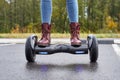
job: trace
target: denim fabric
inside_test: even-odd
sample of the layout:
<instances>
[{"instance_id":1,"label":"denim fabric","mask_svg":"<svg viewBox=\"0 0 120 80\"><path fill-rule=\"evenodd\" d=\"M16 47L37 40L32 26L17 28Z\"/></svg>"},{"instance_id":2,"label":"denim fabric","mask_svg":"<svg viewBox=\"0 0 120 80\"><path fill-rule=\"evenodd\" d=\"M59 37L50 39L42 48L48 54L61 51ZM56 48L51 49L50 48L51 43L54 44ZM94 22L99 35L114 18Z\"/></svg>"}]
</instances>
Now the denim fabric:
<instances>
[{"instance_id":1,"label":"denim fabric","mask_svg":"<svg viewBox=\"0 0 120 80\"><path fill-rule=\"evenodd\" d=\"M41 0L41 15L42 23L49 23L50 25L51 21L52 9L52 0Z\"/></svg>"},{"instance_id":2,"label":"denim fabric","mask_svg":"<svg viewBox=\"0 0 120 80\"><path fill-rule=\"evenodd\" d=\"M40 8L41 6L41 13L42 23L49 23L50 24L51 23L52 9L52 0L41 0L40 4L41 2L40 6L41 4ZM78 0L66 0L66 5L69 18L69 21L72 22L78 22Z\"/></svg>"},{"instance_id":3,"label":"denim fabric","mask_svg":"<svg viewBox=\"0 0 120 80\"><path fill-rule=\"evenodd\" d=\"M67 6L67 10L69 18L69 21L72 22L78 22L78 0L66 0L67 2L66 1Z\"/></svg>"}]
</instances>

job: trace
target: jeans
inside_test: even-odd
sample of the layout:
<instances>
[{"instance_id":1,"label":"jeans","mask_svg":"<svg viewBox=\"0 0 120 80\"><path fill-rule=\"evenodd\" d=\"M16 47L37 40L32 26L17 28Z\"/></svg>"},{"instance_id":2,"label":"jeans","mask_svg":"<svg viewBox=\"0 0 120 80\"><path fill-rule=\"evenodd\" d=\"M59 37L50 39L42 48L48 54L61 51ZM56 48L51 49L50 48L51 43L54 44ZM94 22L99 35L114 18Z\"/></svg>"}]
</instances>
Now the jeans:
<instances>
[{"instance_id":1,"label":"jeans","mask_svg":"<svg viewBox=\"0 0 120 80\"><path fill-rule=\"evenodd\" d=\"M52 9L52 0L41 0L40 4L41 2L40 6L41 10L40 8L41 12L42 23L49 23L50 24L51 23ZM68 12L69 21L72 22L78 22L78 0L66 0L67 14Z\"/></svg>"}]
</instances>

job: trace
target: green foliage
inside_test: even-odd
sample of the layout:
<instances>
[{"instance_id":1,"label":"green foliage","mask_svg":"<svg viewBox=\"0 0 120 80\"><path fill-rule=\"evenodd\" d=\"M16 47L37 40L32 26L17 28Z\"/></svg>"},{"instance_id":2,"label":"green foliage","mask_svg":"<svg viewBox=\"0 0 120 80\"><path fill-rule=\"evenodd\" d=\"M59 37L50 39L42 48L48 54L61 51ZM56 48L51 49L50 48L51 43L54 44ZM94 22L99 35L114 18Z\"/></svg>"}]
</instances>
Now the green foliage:
<instances>
[{"instance_id":1,"label":"green foliage","mask_svg":"<svg viewBox=\"0 0 120 80\"><path fill-rule=\"evenodd\" d=\"M53 28L54 31L52 32L57 32L64 33L68 32L68 23L69 25L68 21L66 9L66 1L64 0L56 0L58 1L54 0L53 1L53 12L52 21L52 25L54 29Z\"/></svg>"},{"instance_id":2,"label":"green foliage","mask_svg":"<svg viewBox=\"0 0 120 80\"><path fill-rule=\"evenodd\" d=\"M40 8L40 0L0 0L0 33L10 32L14 33L33 32L41 32L40 21L41 23ZM120 0L78 0L79 8L79 22L81 25L81 32L85 32L89 33L90 32L94 33L103 32L120 32L120 4ZM51 0L53 1L53 5L52 24L52 32L67 33L69 32L69 20L67 15L66 6L66 0ZM111 16L111 20L106 19ZM19 27L19 31L18 29Z\"/></svg>"}]
</instances>

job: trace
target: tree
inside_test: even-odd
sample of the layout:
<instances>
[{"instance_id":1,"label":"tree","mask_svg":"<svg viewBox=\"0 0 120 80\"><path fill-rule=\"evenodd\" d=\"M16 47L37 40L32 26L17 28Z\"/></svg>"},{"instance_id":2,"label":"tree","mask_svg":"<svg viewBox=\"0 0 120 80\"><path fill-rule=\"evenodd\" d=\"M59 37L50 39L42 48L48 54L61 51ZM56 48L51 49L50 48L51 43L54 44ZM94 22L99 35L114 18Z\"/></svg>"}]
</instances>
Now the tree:
<instances>
[{"instance_id":1,"label":"tree","mask_svg":"<svg viewBox=\"0 0 120 80\"><path fill-rule=\"evenodd\" d=\"M41 31L39 23L40 24L41 24L40 7L40 0L0 0L0 32L11 32L11 29L16 29L15 27L19 26L20 30L20 32L28 32L26 31L30 28L33 30L30 32L39 32ZM79 22L81 25L81 32L104 32L108 26L107 19L109 17L111 17L112 23L113 21L116 25L116 27L115 27L118 32L120 32L120 4L120 0L78 0L79 8ZM69 27L69 22L66 9L66 0L52 0L53 2L53 6L52 23L52 32L66 33L69 32L68 25Z\"/></svg>"}]
</instances>

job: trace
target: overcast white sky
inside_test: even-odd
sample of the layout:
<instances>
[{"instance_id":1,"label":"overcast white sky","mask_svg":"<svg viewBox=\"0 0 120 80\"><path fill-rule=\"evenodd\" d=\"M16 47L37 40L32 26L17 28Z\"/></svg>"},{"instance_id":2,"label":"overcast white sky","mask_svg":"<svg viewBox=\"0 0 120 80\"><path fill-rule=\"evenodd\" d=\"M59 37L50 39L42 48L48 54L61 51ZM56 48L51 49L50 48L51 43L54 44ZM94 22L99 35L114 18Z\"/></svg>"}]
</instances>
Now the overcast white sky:
<instances>
[{"instance_id":1,"label":"overcast white sky","mask_svg":"<svg viewBox=\"0 0 120 80\"><path fill-rule=\"evenodd\" d=\"M4 0L7 1L9 3L11 2L8 0Z\"/></svg>"}]
</instances>

